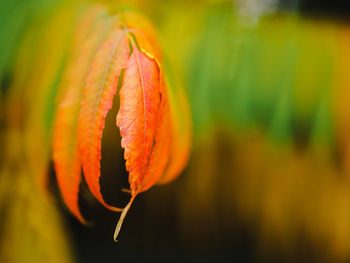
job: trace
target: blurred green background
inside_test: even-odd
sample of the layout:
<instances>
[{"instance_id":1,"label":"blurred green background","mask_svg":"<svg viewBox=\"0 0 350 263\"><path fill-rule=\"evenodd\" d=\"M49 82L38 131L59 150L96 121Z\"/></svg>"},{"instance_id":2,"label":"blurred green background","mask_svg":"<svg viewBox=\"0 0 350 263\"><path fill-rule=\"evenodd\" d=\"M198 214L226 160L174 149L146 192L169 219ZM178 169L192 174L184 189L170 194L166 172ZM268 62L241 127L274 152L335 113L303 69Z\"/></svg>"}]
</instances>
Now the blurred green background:
<instances>
[{"instance_id":1,"label":"blurred green background","mask_svg":"<svg viewBox=\"0 0 350 263\"><path fill-rule=\"evenodd\" d=\"M81 187L80 204L84 215L93 222L93 227L85 227L69 214L61 200L51 159L52 126L56 109L56 97L77 17L82 10L94 2L47 0L1 0L0 5L0 241L0 262L116 262L120 261L191 262L350 262L350 26L350 6L346 1L276 0L216 0L168 1L156 0L102 1L113 14L125 9L138 11L151 21L157 30L174 83L185 86L192 112L193 126L193 144L190 162L181 176L173 183L153 188L139 197L129 213L117 244L112 241L112 233L118 216L102 208L90 195L84 181ZM120 146L119 130L113 126L116 107L107 116L102 145L102 191L108 204L126 205L129 197L119 191L127 185L127 176Z\"/></svg>"}]
</instances>

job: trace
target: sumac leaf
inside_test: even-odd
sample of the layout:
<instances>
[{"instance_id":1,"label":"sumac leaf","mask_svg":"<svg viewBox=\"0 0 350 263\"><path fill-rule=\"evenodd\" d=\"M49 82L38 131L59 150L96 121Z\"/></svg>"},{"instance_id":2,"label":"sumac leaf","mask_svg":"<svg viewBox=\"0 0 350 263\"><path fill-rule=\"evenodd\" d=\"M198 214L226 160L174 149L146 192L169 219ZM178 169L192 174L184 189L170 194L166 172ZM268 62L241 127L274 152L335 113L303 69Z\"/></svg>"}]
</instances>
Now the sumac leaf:
<instances>
[{"instance_id":1,"label":"sumac leaf","mask_svg":"<svg viewBox=\"0 0 350 263\"><path fill-rule=\"evenodd\" d=\"M92 193L99 201L102 204L109 209L119 211L121 210L105 203L101 194L99 181L100 175L101 143L102 135L105 123L105 118L108 112L112 108L113 96L116 94L119 77L128 60L130 51L128 36L126 31L120 28L119 20L117 18L113 28L95 56L87 79L82 101L82 105L79 116L78 129L78 142L81 154L84 175L87 183Z\"/></svg>"},{"instance_id":2,"label":"sumac leaf","mask_svg":"<svg viewBox=\"0 0 350 263\"><path fill-rule=\"evenodd\" d=\"M115 17L102 19L89 29L80 49L75 45L72 50L73 58L68 64L63 80L65 88L56 119L54 142L54 159L58 182L64 199L72 213L81 221L85 222L78 208L78 194L81 177L81 166L89 189L99 202L107 208L114 211L123 210L115 231L114 238L116 239L126 214L136 196L158 182L167 182L175 178L182 170L188 158L190 142L189 116L184 95L178 90L169 90L162 64L162 56L155 33L150 24L139 16L131 13L123 13ZM130 183L131 195L130 201L124 209L117 208L106 203L103 198L99 181L100 177L101 141L107 113L112 107L113 97L117 92L117 87L120 87L120 108L115 121L120 130L122 146Z\"/></svg>"},{"instance_id":3,"label":"sumac leaf","mask_svg":"<svg viewBox=\"0 0 350 263\"><path fill-rule=\"evenodd\" d=\"M106 10L103 8L93 8L92 10L88 10L81 20L77 28L77 32L72 44L68 66L62 78L60 90L63 94L63 98L59 105L55 122L53 150L53 156L58 184L65 202L70 210L81 222L86 223L80 212L78 204L78 198L79 186L81 179L81 159L77 141L77 126L83 90L90 63L109 27L105 22L106 18Z\"/></svg>"}]
</instances>

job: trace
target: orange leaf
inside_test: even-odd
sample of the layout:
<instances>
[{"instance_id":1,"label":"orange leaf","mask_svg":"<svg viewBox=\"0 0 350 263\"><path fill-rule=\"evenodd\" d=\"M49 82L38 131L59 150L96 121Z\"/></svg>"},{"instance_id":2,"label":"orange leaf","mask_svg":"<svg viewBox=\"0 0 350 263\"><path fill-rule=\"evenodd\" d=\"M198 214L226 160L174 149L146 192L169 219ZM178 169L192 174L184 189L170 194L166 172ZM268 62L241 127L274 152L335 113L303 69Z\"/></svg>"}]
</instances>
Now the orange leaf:
<instances>
[{"instance_id":1,"label":"orange leaf","mask_svg":"<svg viewBox=\"0 0 350 263\"><path fill-rule=\"evenodd\" d=\"M69 62L62 84L66 89L56 120L54 144L54 159L58 182L64 199L72 213L81 221L85 222L78 208L78 193L82 167L86 181L92 193L106 208L116 211L122 210L106 203L102 197L99 181L100 177L101 141L107 113L112 108L113 98L117 91L117 87L121 85L120 96L120 107L116 120L122 138L121 145L124 149L124 153L131 191L131 200L123 210L116 227L114 238L116 239L124 219L135 197L158 182L162 183L170 181L180 173L188 159L190 140L189 114L183 94L180 90L171 90L166 82L162 66L162 56L152 27L137 15L125 13L116 18L106 19L92 27L88 37L82 38L83 33L77 34L82 39L75 44L71 53L76 55Z\"/></svg>"},{"instance_id":2,"label":"orange leaf","mask_svg":"<svg viewBox=\"0 0 350 263\"><path fill-rule=\"evenodd\" d=\"M107 208L116 211L120 211L120 209L111 206L105 203L101 194L99 181L100 175L101 145L101 140L105 122L105 118L108 112L112 108L113 97L116 93L119 77L129 58L129 43L126 31L120 28L120 23L116 18L113 28L97 53L91 67L84 90L78 124L78 142L82 158L82 162L85 179L93 195Z\"/></svg>"},{"instance_id":3,"label":"orange leaf","mask_svg":"<svg viewBox=\"0 0 350 263\"><path fill-rule=\"evenodd\" d=\"M161 73L160 88L160 95L161 100L158 115L155 141L150 158L148 165L147 170L143 178L142 186L141 191L145 191L155 184L163 174L166 167L169 162L170 149L172 137L172 127L170 115L169 104L168 97L164 80L164 79Z\"/></svg>"},{"instance_id":4,"label":"orange leaf","mask_svg":"<svg viewBox=\"0 0 350 263\"><path fill-rule=\"evenodd\" d=\"M122 138L121 145L125 150L124 155L126 162L126 168L129 173L129 180L132 196L131 200L124 210L117 226L114 237L116 238L120 229L123 220L132 202L138 193L146 190L156 182L163 172L168 159L169 138L168 134L169 130L168 112L165 89L163 83L161 84L160 68L154 59L149 57L138 49L135 40L132 40L132 44L133 52L127 65L120 94L120 109L117 116L117 126L119 127Z\"/></svg>"},{"instance_id":5,"label":"orange leaf","mask_svg":"<svg viewBox=\"0 0 350 263\"><path fill-rule=\"evenodd\" d=\"M135 195L141 191L142 185L143 177L147 169L154 143L157 124L157 119L160 103L160 81L159 70L155 61L149 58L137 49L134 44L132 54L126 68L122 87L120 91L120 109L117 116L117 122L122 138L121 145L125 150L124 156L126 161L126 168L129 173L129 179L132 195Z\"/></svg>"},{"instance_id":6,"label":"orange leaf","mask_svg":"<svg viewBox=\"0 0 350 263\"><path fill-rule=\"evenodd\" d=\"M55 123L53 151L53 156L56 172L57 180L65 202L70 210L81 222L86 223L80 212L78 204L78 198L79 186L81 179L81 166L80 155L77 145L77 124L81 98L86 76L89 69L89 65L95 52L107 30L105 19L106 13L104 9L98 8L94 8L85 14L77 28L77 33L71 48L71 55L69 59L68 66L63 76L60 89L63 89L63 99L59 106ZM88 25L89 31L85 30Z\"/></svg>"},{"instance_id":7,"label":"orange leaf","mask_svg":"<svg viewBox=\"0 0 350 263\"><path fill-rule=\"evenodd\" d=\"M172 139L171 146L170 159L165 172L159 179L157 183L160 184L164 184L168 183L176 178L181 172L184 168L188 161L190 153L191 139L192 134L191 117L189 106L184 92L181 88L181 84L177 84L176 90L172 85L167 84L168 88L169 100L172 124Z\"/></svg>"}]
</instances>

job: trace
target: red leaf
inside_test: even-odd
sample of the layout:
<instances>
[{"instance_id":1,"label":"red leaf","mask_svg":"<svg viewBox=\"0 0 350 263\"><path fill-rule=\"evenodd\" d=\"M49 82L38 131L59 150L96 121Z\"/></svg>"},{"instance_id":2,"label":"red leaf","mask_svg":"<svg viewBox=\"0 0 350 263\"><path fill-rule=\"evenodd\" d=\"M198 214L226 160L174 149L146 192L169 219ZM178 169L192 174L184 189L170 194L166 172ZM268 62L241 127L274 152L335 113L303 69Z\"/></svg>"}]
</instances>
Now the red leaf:
<instances>
[{"instance_id":1,"label":"red leaf","mask_svg":"<svg viewBox=\"0 0 350 263\"><path fill-rule=\"evenodd\" d=\"M97 53L92 64L87 80L82 101L82 105L79 117L78 128L78 142L80 149L84 174L87 183L93 195L107 208L116 211L120 211L120 209L111 206L105 203L101 194L99 181L100 175L101 143L102 134L105 123L105 118L108 112L112 108L113 97L116 93L119 77L129 58L129 44L126 31L119 28L119 22L117 22Z\"/></svg>"}]
</instances>

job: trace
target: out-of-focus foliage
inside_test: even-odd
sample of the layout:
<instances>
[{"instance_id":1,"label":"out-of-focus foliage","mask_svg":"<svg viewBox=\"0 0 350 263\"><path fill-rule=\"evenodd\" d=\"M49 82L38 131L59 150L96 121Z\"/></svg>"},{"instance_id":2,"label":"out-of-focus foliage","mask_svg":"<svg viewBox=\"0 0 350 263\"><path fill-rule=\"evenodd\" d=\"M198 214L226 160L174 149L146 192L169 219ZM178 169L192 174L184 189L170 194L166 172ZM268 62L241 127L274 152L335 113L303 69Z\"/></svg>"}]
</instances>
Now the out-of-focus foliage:
<instances>
[{"instance_id":1,"label":"out-of-focus foliage","mask_svg":"<svg viewBox=\"0 0 350 263\"><path fill-rule=\"evenodd\" d=\"M44 195L40 189L38 189L28 171L25 163L17 157L14 159L7 159L7 165L6 169L2 169L0 175L0 216L0 261L9 263L20 262L46 262L50 263L73 262L70 244L65 234L65 230L62 224L61 216L53 204L51 199ZM12 148L18 138L11 138L10 142Z\"/></svg>"},{"instance_id":2,"label":"out-of-focus foliage","mask_svg":"<svg viewBox=\"0 0 350 263\"><path fill-rule=\"evenodd\" d=\"M0 227L1 231L0 244L0 262L72 262L72 254L59 212L53 202L52 197L43 189L44 180L47 176L49 161L49 153L50 133L54 103L55 90L64 58L62 51L68 41L72 18L76 14L70 9L58 4L54 1L1 1L0 50L0 98L1 124L0 131L1 135L0 186ZM54 46L51 42L55 39Z\"/></svg>"},{"instance_id":3,"label":"out-of-focus foliage","mask_svg":"<svg viewBox=\"0 0 350 263\"><path fill-rule=\"evenodd\" d=\"M16 0L5 0L0 2L0 16L1 18L0 35L1 42L0 47L1 52L0 55L0 71L1 81L6 81L4 77L8 78L11 77L3 74L11 74L10 69L11 65L13 64L16 50L20 47L28 26L36 19L41 16L45 15L46 12L49 12L58 1L54 0L30 0L26 1Z\"/></svg>"},{"instance_id":4,"label":"out-of-focus foliage","mask_svg":"<svg viewBox=\"0 0 350 263\"><path fill-rule=\"evenodd\" d=\"M234 234L231 223L238 213L249 225L257 228L255 236L258 240L258 257L272 261L270 252L279 250L293 262L308 258L320 262L344 261L349 258L350 246L349 209L350 187L348 179L348 126L349 70L347 66L350 54L345 48L349 42L350 28L342 23L301 18L294 15L276 14L261 18L257 24L245 23L233 10L231 4L224 4L207 11L196 39L187 55L191 58L183 65L188 79L188 88L193 115L196 142L185 188L180 195L184 198L180 203L186 237L195 236L201 240L217 240L203 243L224 245L229 236ZM300 256L297 251L309 247L307 255ZM322 253L316 253L321 247Z\"/></svg>"}]
</instances>

